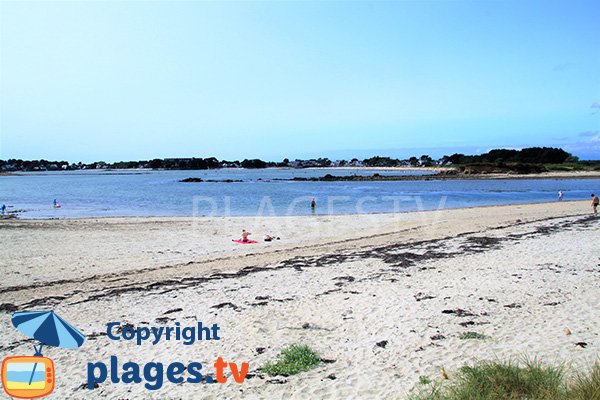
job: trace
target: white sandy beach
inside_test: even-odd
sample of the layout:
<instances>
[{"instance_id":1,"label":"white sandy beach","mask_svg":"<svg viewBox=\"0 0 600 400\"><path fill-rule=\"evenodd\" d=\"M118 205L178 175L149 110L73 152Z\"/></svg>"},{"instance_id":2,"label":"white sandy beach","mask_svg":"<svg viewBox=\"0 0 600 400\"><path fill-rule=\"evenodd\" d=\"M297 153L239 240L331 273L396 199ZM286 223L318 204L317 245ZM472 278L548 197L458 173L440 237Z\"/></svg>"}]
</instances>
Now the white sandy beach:
<instances>
[{"instance_id":1,"label":"white sandy beach","mask_svg":"<svg viewBox=\"0 0 600 400\"><path fill-rule=\"evenodd\" d=\"M419 375L439 380L444 369L451 377L458 367L478 360L538 357L550 363L566 362L585 369L598 360L600 340L600 253L597 249L600 220L591 218L589 202L563 202L398 214L249 218L122 218L40 221L0 220L0 267L5 278L0 282L0 348L2 356L32 354L32 343L10 325L10 310L53 309L89 336L81 350L48 349L45 354L57 363L55 398L167 398L171 399L222 398L346 398L401 399L418 387ZM242 384L166 384L158 391L148 392L142 385L104 382L95 390L84 389L87 362L108 361L113 354L122 362L204 362L209 373L218 355L229 361L250 363L250 377ZM110 320L139 326L193 326L199 321L220 326L223 339L186 346L174 341L137 345L131 342L109 340L103 333ZM309 344L330 362L296 376L272 378L258 372L259 367L274 359L282 348L293 343ZM232 243L243 227L253 232L259 243L253 246ZM462 340L457 337L466 330L488 335L488 340ZM269 244L261 241L265 232L282 238ZM587 342L585 349L575 342Z\"/></svg>"}]
</instances>

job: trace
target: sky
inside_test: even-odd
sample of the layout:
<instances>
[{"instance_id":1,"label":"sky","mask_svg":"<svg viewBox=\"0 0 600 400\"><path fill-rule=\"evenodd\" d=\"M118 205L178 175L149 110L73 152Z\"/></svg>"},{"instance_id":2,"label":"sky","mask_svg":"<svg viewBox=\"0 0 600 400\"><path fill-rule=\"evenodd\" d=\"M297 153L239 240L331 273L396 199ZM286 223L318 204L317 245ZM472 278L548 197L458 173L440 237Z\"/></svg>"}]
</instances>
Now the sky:
<instances>
[{"instance_id":1,"label":"sky","mask_svg":"<svg viewBox=\"0 0 600 400\"><path fill-rule=\"evenodd\" d=\"M315 157L348 158L378 155L402 158L422 154L482 153L493 148L561 147L583 159L600 159L600 3L596 1L314 1L216 2L194 1L0 1L0 158L44 159L77 162L133 160L174 157L215 157L229 160L251 158L274 160Z\"/></svg>"}]
</instances>

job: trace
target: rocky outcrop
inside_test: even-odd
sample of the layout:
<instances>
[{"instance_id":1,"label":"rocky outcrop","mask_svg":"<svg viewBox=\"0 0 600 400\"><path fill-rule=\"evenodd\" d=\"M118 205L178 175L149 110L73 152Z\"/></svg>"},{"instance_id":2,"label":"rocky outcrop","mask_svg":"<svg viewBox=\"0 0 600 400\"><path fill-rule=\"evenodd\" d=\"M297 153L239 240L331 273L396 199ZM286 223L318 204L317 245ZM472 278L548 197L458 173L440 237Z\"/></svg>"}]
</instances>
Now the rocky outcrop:
<instances>
[{"instance_id":1,"label":"rocky outcrop","mask_svg":"<svg viewBox=\"0 0 600 400\"><path fill-rule=\"evenodd\" d=\"M189 177L191 178L187 178L180 180L179 181L179 182L190 183L188 182L195 183L203 182L214 183L227 183L240 182L244 182L241 180L228 179L218 180L204 180L200 178L194 177Z\"/></svg>"},{"instance_id":2,"label":"rocky outcrop","mask_svg":"<svg viewBox=\"0 0 600 400\"><path fill-rule=\"evenodd\" d=\"M202 182L204 181L200 178L191 177L187 178L178 181L181 182L187 183L190 182Z\"/></svg>"}]
</instances>

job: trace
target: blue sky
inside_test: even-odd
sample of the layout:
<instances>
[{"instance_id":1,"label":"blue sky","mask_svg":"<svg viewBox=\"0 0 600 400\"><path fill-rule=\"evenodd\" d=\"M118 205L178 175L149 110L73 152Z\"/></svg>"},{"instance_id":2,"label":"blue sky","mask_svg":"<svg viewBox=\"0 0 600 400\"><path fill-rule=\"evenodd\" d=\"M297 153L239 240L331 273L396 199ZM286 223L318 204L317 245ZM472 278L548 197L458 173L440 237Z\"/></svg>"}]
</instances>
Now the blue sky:
<instances>
[{"instance_id":1,"label":"blue sky","mask_svg":"<svg viewBox=\"0 0 600 400\"><path fill-rule=\"evenodd\" d=\"M499 147L560 146L585 159L600 157L600 1L418 1L326 2L76 1L20 2L0 1L0 158L57 159L72 161L116 161L162 157L215 156L221 159L260 158L274 160L322 155L337 158L385 155L404 157L426 153L436 156L457 152L480 152Z\"/></svg>"}]
</instances>

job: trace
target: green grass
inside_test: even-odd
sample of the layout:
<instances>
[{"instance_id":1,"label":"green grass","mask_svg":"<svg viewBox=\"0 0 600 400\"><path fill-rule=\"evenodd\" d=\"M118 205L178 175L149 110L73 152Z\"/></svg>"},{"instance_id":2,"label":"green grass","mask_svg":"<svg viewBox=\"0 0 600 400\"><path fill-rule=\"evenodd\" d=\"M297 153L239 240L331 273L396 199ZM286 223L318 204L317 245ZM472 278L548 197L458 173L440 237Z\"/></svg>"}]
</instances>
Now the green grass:
<instances>
[{"instance_id":1,"label":"green grass","mask_svg":"<svg viewBox=\"0 0 600 400\"><path fill-rule=\"evenodd\" d=\"M437 383L412 396L411 400L558 400L600 400L600 366L596 364L588 374L577 374L569 379L563 366L556 367L544 366L537 361L526 361L522 366L514 363L490 362L484 362L471 367L463 367L449 383L444 385Z\"/></svg>"},{"instance_id":2,"label":"green grass","mask_svg":"<svg viewBox=\"0 0 600 400\"><path fill-rule=\"evenodd\" d=\"M419 383L422 385L427 385L431 383L432 383L431 379L428 377L424 375L421 375L419 378Z\"/></svg>"},{"instance_id":3,"label":"green grass","mask_svg":"<svg viewBox=\"0 0 600 400\"><path fill-rule=\"evenodd\" d=\"M588 374L580 373L576 374L571 383L567 389L567 398L572 399L585 399L596 400L600 399L600 364L595 364Z\"/></svg>"},{"instance_id":4,"label":"green grass","mask_svg":"<svg viewBox=\"0 0 600 400\"><path fill-rule=\"evenodd\" d=\"M305 345L294 344L281 351L277 361L273 363L271 361L261 368L261 370L271 376L281 375L286 376L293 375L303 371L306 371L314 367L320 363L320 358L317 352Z\"/></svg>"},{"instance_id":5,"label":"green grass","mask_svg":"<svg viewBox=\"0 0 600 400\"><path fill-rule=\"evenodd\" d=\"M470 331L466 331L468 332L464 332L459 335L459 339L467 340L469 339L473 339L484 340L489 339L489 337L483 334L476 332Z\"/></svg>"},{"instance_id":6,"label":"green grass","mask_svg":"<svg viewBox=\"0 0 600 400\"><path fill-rule=\"evenodd\" d=\"M544 167L549 171L600 171L600 162L596 161L581 161L583 162L573 163L551 164L544 164Z\"/></svg>"},{"instance_id":7,"label":"green grass","mask_svg":"<svg viewBox=\"0 0 600 400\"><path fill-rule=\"evenodd\" d=\"M592 168L576 163L564 163L560 164L544 164L544 167L549 171L578 171L591 170Z\"/></svg>"}]
</instances>

